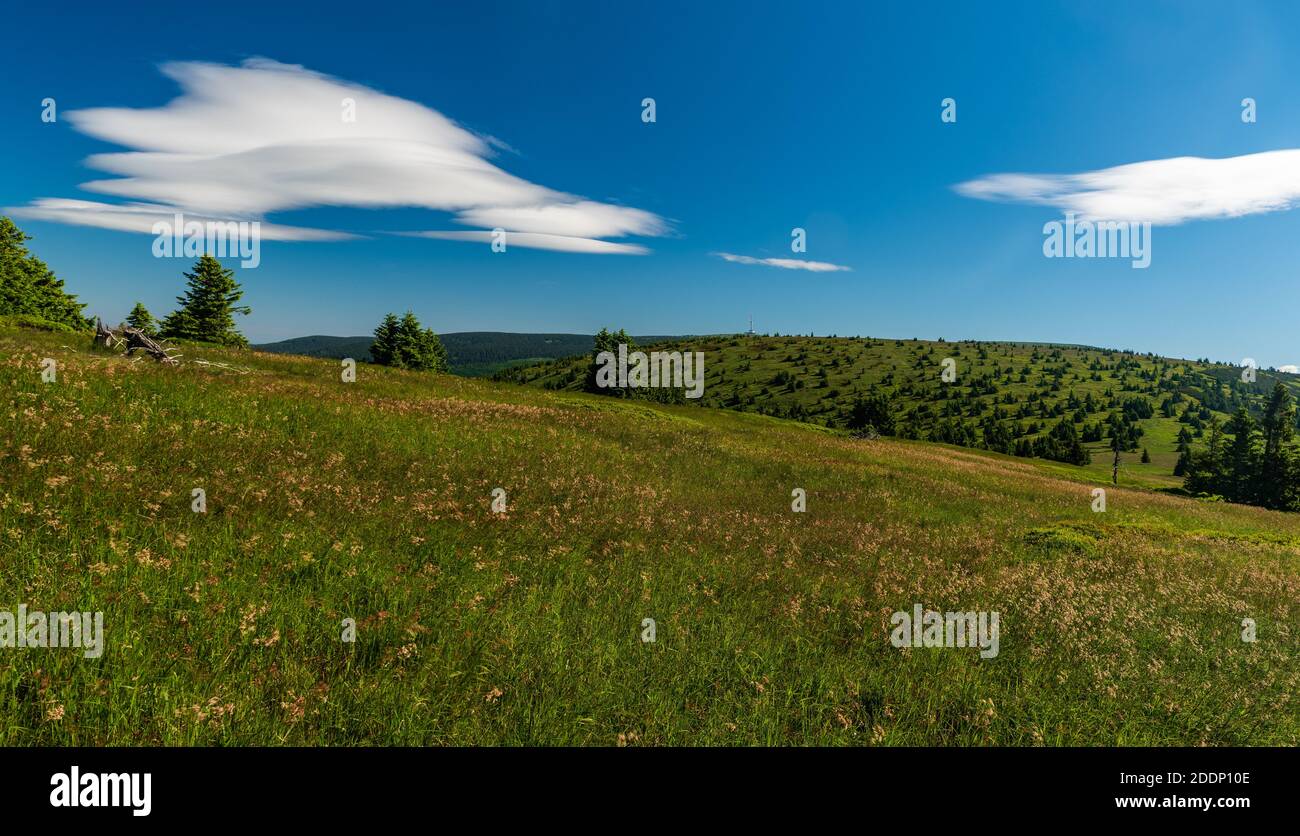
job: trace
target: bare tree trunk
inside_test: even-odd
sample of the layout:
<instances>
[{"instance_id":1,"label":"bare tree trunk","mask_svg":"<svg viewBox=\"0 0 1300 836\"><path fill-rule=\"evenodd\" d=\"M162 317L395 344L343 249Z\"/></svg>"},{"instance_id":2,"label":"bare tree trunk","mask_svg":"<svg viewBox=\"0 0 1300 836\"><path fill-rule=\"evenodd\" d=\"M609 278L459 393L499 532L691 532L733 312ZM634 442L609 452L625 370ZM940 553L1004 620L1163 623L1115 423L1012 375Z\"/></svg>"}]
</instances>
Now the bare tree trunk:
<instances>
[{"instance_id":1,"label":"bare tree trunk","mask_svg":"<svg viewBox=\"0 0 1300 836\"><path fill-rule=\"evenodd\" d=\"M96 316L94 343L107 348L112 348L116 338L112 330L103 324L100 318Z\"/></svg>"}]
</instances>

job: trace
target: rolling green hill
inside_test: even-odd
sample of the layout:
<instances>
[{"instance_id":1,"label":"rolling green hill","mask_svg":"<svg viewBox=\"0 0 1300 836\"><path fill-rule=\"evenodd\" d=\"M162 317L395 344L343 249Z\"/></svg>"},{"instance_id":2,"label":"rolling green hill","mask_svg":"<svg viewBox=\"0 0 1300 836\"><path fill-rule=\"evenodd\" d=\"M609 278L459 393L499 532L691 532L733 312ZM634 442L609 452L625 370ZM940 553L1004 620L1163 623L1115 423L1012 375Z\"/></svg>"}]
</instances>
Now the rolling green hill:
<instances>
[{"instance_id":1,"label":"rolling green hill","mask_svg":"<svg viewBox=\"0 0 1300 836\"><path fill-rule=\"evenodd\" d=\"M1127 415L1142 432L1135 449L1120 454L1128 477L1145 484L1175 486L1176 438L1184 426L1198 443L1211 419L1225 420L1240 404L1257 412L1277 379L1300 395L1300 376L1258 369L1255 383L1242 383L1240 367L1081 346L994 342L955 342L861 338L738 336L661 342L654 349L705 352L705 387L703 397L688 404L740 410L834 427L848 427L857 397L887 396L898 436L978 447L986 446L991 423L1002 428L1010 445L1044 436L1064 418L1074 424L1092 458L1087 468L1096 478L1109 478L1112 464L1107 419ZM568 391L582 390L588 359L584 355L501 371L497 379ZM948 384L941 379L947 357L954 361L955 380ZM1150 463L1142 463L1142 450L1149 450Z\"/></svg>"},{"instance_id":2,"label":"rolling green hill","mask_svg":"<svg viewBox=\"0 0 1300 836\"><path fill-rule=\"evenodd\" d=\"M738 411L667 405L366 366L347 384L331 360L192 346L178 367L92 350L87 336L0 328L0 608L103 612L104 653L88 659L76 648L0 648L0 745L427 745L472 744L1189 745L1300 744L1300 515L1108 486L1108 510L1094 513L1088 474L1064 466L916 441L855 439L817 426ZM890 643L891 614L915 607L1000 613L1000 652L985 659L973 648L899 648ZM770 374L800 343L774 340L746 373ZM1243 641L1243 620L1257 624L1257 641ZM806 491L806 511L793 510L795 489ZM838 349L864 363L858 342Z\"/></svg>"}]
</instances>

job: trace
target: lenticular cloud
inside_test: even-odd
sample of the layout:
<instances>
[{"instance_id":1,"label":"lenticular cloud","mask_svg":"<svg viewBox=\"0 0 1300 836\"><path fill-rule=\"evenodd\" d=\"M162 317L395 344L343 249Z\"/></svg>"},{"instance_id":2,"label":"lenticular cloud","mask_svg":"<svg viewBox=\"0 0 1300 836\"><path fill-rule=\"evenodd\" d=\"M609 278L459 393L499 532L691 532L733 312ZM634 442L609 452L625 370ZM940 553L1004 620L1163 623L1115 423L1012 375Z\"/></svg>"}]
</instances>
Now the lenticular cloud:
<instances>
[{"instance_id":1,"label":"lenticular cloud","mask_svg":"<svg viewBox=\"0 0 1300 836\"><path fill-rule=\"evenodd\" d=\"M45 197L8 211L19 216L147 233L154 220L169 220L178 211L202 217L259 219L278 211L326 206L370 208L416 207L451 213L456 222L482 230L501 227L512 233L511 244L577 252L641 253L645 248L600 239L666 234L668 224L651 212L572 196L511 175L490 161L498 142L471 132L432 108L293 65L253 58L236 67L202 62L169 62L160 69L182 87L182 96L156 109L94 108L66 114L77 131L133 150L93 155L86 164L114 176L85 183L82 189L128 201L115 203ZM335 240L354 236L341 232L264 223L263 238L283 240ZM480 240L476 233L437 233L425 237Z\"/></svg>"},{"instance_id":2,"label":"lenticular cloud","mask_svg":"<svg viewBox=\"0 0 1300 836\"><path fill-rule=\"evenodd\" d=\"M1300 149L1289 149L1217 159L1182 157L1145 161L1077 174L994 174L956 185L960 194L978 199L1050 205L1088 220L1142 221L1171 226L1188 221L1234 217L1290 209L1300 202Z\"/></svg>"}]
</instances>

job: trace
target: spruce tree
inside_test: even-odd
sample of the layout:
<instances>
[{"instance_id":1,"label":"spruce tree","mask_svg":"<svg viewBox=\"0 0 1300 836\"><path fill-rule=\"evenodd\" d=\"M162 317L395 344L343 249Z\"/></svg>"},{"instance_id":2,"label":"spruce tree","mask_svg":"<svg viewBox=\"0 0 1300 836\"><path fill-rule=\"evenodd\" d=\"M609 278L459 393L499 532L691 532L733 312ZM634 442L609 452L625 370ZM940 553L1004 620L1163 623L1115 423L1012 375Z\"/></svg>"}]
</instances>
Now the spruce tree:
<instances>
[{"instance_id":1,"label":"spruce tree","mask_svg":"<svg viewBox=\"0 0 1300 836\"><path fill-rule=\"evenodd\" d=\"M410 310L400 319L389 313L375 331L375 339L370 348L371 359L377 364L419 371L447 372L448 368L448 358L446 350L434 331L422 327L417 317Z\"/></svg>"},{"instance_id":2,"label":"spruce tree","mask_svg":"<svg viewBox=\"0 0 1300 836\"><path fill-rule=\"evenodd\" d=\"M237 346L247 346L247 341L235 327L233 315L237 313L247 315L252 308L235 304L242 298L243 290L235 280L233 271L226 268L213 256L204 253L195 265L193 272L184 274L188 281L186 293L176 298L181 306L163 320L160 330L161 336Z\"/></svg>"},{"instance_id":3,"label":"spruce tree","mask_svg":"<svg viewBox=\"0 0 1300 836\"><path fill-rule=\"evenodd\" d=\"M1212 418L1209 424L1209 434L1207 448L1204 452L1183 454L1188 458L1185 464L1185 489L1194 494L1224 494L1223 457L1223 435L1222 426L1217 418Z\"/></svg>"},{"instance_id":4,"label":"spruce tree","mask_svg":"<svg viewBox=\"0 0 1300 836\"><path fill-rule=\"evenodd\" d=\"M1233 441L1228 451L1228 481L1226 494L1231 501L1248 503L1255 501L1255 490L1257 486L1258 461L1255 445L1255 421L1244 406L1239 408L1226 427L1227 432L1233 435Z\"/></svg>"},{"instance_id":5,"label":"spruce tree","mask_svg":"<svg viewBox=\"0 0 1300 836\"><path fill-rule=\"evenodd\" d=\"M400 368L419 370L422 356L421 338L421 329L418 320L409 309L400 320L396 334L394 365Z\"/></svg>"},{"instance_id":6,"label":"spruce tree","mask_svg":"<svg viewBox=\"0 0 1300 836\"><path fill-rule=\"evenodd\" d=\"M155 336L155 329L156 321L147 309L141 302L137 302L126 318L126 325L142 332L147 336Z\"/></svg>"},{"instance_id":7,"label":"spruce tree","mask_svg":"<svg viewBox=\"0 0 1300 836\"><path fill-rule=\"evenodd\" d=\"M868 397L857 396L853 401L846 424L847 428L856 432L863 432L870 429L881 435L893 435L895 431L894 409L890 397L883 393L875 393Z\"/></svg>"},{"instance_id":8,"label":"spruce tree","mask_svg":"<svg viewBox=\"0 0 1300 836\"><path fill-rule=\"evenodd\" d=\"M1276 382L1260 425L1264 441L1259 477L1259 484L1256 492L1260 502L1268 507L1282 509L1291 507L1294 490L1290 480L1293 468L1291 444L1294 434L1296 407L1288 388L1280 382Z\"/></svg>"},{"instance_id":9,"label":"spruce tree","mask_svg":"<svg viewBox=\"0 0 1300 836\"><path fill-rule=\"evenodd\" d=\"M618 397L629 397L630 391L619 387L608 388L597 386L597 372L600 366L597 362L597 357L604 352L611 352L617 356L619 343L625 344L629 353L635 350L636 344L625 330L621 329L617 332L612 332L603 327L594 337L594 344L590 361L587 368L584 384L585 390L589 392L610 395Z\"/></svg>"},{"instance_id":10,"label":"spruce tree","mask_svg":"<svg viewBox=\"0 0 1300 836\"><path fill-rule=\"evenodd\" d=\"M438 337L432 330L423 328L413 312L408 311L400 321L397 338L398 353L404 362L404 368L421 371L445 372L447 368L447 354Z\"/></svg>"},{"instance_id":11,"label":"spruce tree","mask_svg":"<svg viewBox=\"0 0 1300 836\"><path fill-rule=\"evenodd\" d=\"M397 334L399 322L395 314L389 313L374 331L374 340L369 349L372 361L377 364L387 366L393 364L396 348Z\"/></svg>"},{"instance_id":12,"label":"spruce tree","mask_svg":"<svg viewBox=\"0 0 1300 836\"><path fill-rule=\"evenodd\" d=\"M1081 466L1089 464L1091 460L1090 454L1080 441L1072 421L1067 418L1060 421L1049 434L1057 444L1060 454L1057 460Z\"/></svg>"},{"instance_id":13,"label":"spruce tree","mask_svg":"<svg viewBox=\"0 0 1300 836\"><path fill-rule=\"evenodd\" d=\"M85 330L91 325L82 313L83 304L76 301L76 296L67 293L60 281L44 262L28 251L24 243L31 238L21 231L8 217L0 216L0 315L26 315L75 330Z\"/></svg>"}]
</instances>

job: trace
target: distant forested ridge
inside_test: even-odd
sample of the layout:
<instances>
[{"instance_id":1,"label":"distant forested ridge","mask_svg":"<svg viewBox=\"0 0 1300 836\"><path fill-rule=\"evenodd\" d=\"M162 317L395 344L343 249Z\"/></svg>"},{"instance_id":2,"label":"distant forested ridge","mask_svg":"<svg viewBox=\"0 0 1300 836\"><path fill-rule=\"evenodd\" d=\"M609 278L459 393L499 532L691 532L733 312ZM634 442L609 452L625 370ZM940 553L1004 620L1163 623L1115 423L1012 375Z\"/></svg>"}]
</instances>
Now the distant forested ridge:
<instances>
[{"instance_id":1,"label":"distant forested ridge","mask_svg":"<svg viewBox=\"0 0 1300 836\"><path fill-rule=\"evenodd\" d=\"M570 334L544 334L501 332L458 332L438 335L448 353L452 371L457 373L490 374L514 362L569 357L590 352L594 344L594 335ZM280 353L340 359L347 357L370 362L369 351L374 336L345 337L314 335L254 346L257 350ZM640 343L679 339L680 337L649 336L634 338Z\"/></svg>"}]
</instances>

